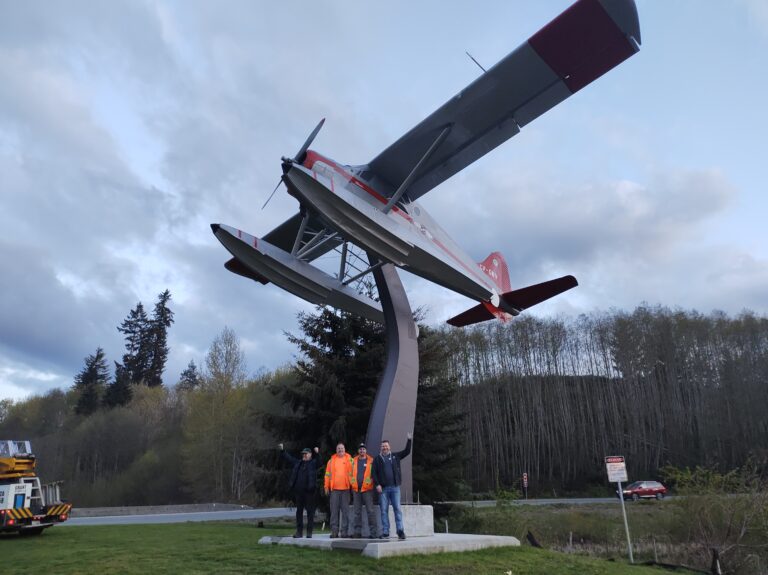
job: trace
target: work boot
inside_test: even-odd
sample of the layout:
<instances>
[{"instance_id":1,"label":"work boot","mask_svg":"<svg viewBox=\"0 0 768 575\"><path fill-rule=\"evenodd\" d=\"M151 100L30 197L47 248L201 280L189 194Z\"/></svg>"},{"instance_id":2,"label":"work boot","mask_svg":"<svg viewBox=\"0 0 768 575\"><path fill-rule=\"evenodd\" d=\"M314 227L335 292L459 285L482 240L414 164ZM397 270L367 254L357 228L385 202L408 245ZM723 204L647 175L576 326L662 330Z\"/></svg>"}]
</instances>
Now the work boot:
<instances>
[{"instance_id":1,"label":"work boot","mask_svg":"<svg viewBox=\"0 0 768 575\"><path fill-rule=\"evenodd\" d=\"M406 538L406 536L403 530L399 530L397 531L398 539L401 540L405 540Z\"/></svg>"}]
</instances>

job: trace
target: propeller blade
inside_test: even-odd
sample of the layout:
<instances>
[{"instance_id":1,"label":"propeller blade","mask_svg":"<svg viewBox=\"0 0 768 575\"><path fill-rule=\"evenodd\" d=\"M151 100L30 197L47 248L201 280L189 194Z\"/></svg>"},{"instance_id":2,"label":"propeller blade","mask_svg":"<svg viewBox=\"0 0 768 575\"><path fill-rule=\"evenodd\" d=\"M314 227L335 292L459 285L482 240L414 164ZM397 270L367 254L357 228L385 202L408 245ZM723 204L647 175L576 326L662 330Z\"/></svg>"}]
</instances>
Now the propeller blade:
<instances>
[{"instance_id":1,"label":"propeller blade","mask_svg":"<svg viewBox=\"0 0 768 575\"><path fill-rule=\"evenodd\" d=\"M303 161L309 147L319 132L325 121L324 117L318 124L309 136L294 158L290 159L285 157L282 158L283 164L283 168L284 174L290 168L290 164L294 163L301 164ZM262 211L265 208L276 192L283 180L282 181L282 176L279 182L262 207Z\"/></svg>"},{"instance_id":2,"label":"propeller blade","mask_svg":"<svg viewBox=\"0 0 768 575\"><path fill-rule=\"evenodd\" d=\"M267 199L261 209L263 210L271 200L274 195L282 182L282 177L281 177L277 185Z\"/></svg>"},{"instance_id":3,"label":"propeller blade","mask_svg":"<svg viewBox=\"0 0 768 575\"><path fill-rule=\"evenodd\" d=\"M317 125L294 158L293 161L295 163L301 164L308 149L312 142L319 132L325 121L324 117Z\"/></svg>"}]
</instances>

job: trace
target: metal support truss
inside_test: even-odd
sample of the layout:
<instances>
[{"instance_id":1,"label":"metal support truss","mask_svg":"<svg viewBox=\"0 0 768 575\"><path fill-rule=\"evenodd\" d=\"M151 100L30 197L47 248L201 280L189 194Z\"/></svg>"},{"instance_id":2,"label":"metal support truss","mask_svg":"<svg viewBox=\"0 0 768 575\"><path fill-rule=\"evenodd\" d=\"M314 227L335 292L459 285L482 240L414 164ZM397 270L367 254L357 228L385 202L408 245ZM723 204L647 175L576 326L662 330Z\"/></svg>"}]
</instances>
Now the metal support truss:
<instances>
[{"instance_id":1,"label":"metal support truss","mask_svg":"<svg viewBox=\"0 0 768 575\"><path fill-rule=\"evenodd\" d=\"M316 247L323 244L338 234L334 232L330 234L326 228L322 228L320 231L316 232L312 238L301 247L295 255L300 259L307 258L309 253L314 251Z\"/></svg>"},{"instance_id":2,"label":"metal support truss","mask_svg":"<svg viewBox=\"0 0 768 575\"><path fill-rule=\"evenodd\" d=\"M359 279L369 273L371 273L380 268L385 262L379 262L363 270L346 280L342 282L345 286Z\"/></svg>"},{"instance_id":3,"label":"metal support truss","mask_svg":"<svg viewBox=\"0 0 768 575\"><path fill-rule=\"evenodd\" d=\"M338 276L339 281L343 283L346 270L347 257L348 249L348 243L345 241L343 244L342 248L340 266Z\"/></svg>"},{"instance_id":4,"label":"metal support truss","mask_svg":"<svg viewBox=\"0 0 768 575\"><path fill-rule=\"evenodd\" d=\"M292 250L290 255L296 256L298 252L304 233L310 218L310 212L307 210L303 216Z\"/></svg>"},{"instance_id":5,"label":"metal support truss","mask_svg":"<svg viewBox=\"0 0 768 575\"><path fill-rule=\"evenodd\" d=\"M297 256L303 259L309 259L313 254L321 248L327 243L337 238L338 234L335 232L326 236L321 240L311 247L307 249L301 251Z\"/></svg>"}]
</instances>

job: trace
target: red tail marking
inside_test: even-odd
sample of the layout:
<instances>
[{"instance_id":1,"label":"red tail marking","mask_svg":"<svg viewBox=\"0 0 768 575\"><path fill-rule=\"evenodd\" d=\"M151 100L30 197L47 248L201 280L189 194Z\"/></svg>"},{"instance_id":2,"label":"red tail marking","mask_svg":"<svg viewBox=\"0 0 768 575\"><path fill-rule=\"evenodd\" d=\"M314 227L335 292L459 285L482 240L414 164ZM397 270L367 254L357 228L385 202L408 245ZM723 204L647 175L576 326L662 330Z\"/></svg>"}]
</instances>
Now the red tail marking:
<instances>
[{"instance_id":1,"label":"red tail marking","mask_svg":"<svg viewBox=\"0 0 768 575\"><path fill-rule=\"evenodd\" d=\"M482 270L491 280L497 286L499 293L504 293L511 290L511 285L507 263L500 252L493 252L484 260L478 264Z\"/></svg>"},{"instance_id":2,"label":"red tail marking","mask_svg":"<svg viewBox=\"0 0 768 575\"><path fill-rule=\"evenodd\" d=\"M513 316L494 306L489 302L481 302L482 305L495 317L504 323L512 319Z\"/></svg>"}]
</instances>

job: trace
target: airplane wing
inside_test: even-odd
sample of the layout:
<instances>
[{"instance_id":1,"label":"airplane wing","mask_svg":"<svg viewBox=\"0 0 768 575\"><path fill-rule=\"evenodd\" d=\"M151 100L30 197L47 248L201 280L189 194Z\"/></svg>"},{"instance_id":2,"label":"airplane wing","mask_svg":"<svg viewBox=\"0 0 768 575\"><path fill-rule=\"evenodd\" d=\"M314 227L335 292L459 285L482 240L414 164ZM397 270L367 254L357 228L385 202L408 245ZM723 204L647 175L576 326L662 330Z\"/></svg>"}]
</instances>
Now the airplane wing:
<instances>
[{"instance_id":1,"label":"airplane wing","mask_svg":"<svg viewBox=\"0 0 768 575\"><path fill-rule=\"evenodd\" d=\"M413 201L519 132L521 128L638 51L641 39L635 0L579 0L569 8L371 161L367 167L372 173L392 187L391 196L446 128L450 128L448 134L416 175L406 192L407 199Z\"/></svg>"}]
</instances>

